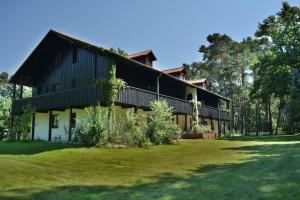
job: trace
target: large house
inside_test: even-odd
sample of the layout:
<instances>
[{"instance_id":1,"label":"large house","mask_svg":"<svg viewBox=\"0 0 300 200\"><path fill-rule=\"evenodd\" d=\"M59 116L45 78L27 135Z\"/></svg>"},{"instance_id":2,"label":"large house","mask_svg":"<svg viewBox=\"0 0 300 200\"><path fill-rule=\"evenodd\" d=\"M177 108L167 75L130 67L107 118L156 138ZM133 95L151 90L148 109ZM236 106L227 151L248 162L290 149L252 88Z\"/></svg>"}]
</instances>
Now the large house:
<instances>
[{"instance_id":1,"label":"large house","mask_svg":"<svg viewBox=\"0 0 300 200\"><path fill-rule=\"evenodd\" d=\"M32 127L30 135L32 140L37 139L52 141L58 138L66 141L71 139L71 129L75 127L80 120L86 117L85 107L89 107L103 101L103 96L100 89L95 84L96 80L106 79L109 64L113 61L116 65L117 77L124 80L128 86L119 93L116 103L116 114L119 118L125 115L127 108L134 108L136 112L148 114L150 102L159 99L165 100L173 107L176 124L184 131L190 130L192 126L193 105L191 100L203 102L199 109L200 122L211 126L214 131L222 135L228 127L230 118L229 109L230 100L224 97L207 90L203 87L185 80L186 71L183 67L161 71L153 68L153 62L157 59L151 50L138 53L125 57L104 48L93 45L54 31L50 30L9 81L14 84L14 99L12 103L12 116L21 115L23 107L29 104L36 109L32 116ZM23 98L23 86L32 87L32 97ZM15 90L20 87L20 91Z\"/></svg>"}]
</instances>

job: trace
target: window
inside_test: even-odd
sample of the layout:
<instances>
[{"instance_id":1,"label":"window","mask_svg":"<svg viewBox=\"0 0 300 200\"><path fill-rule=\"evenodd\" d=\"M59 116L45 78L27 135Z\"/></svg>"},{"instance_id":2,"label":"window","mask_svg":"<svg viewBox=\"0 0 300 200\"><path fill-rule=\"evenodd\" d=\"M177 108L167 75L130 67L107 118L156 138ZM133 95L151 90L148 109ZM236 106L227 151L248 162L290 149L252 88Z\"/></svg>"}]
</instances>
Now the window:
<instances>
[{"instance_id":1,"label":"window","mask_svg":"<svg viewBox=\"0 0 300 200\"><path fill-rule=\"evenodd\" d=\"M187 100L189 101L193 99L193 96L190 92L187 96Z\"/></svg>"},{"instance_id":2,"label":"window","mask_svg":"<svg viewBox=\"0 0 300 200\"><path fill-rule=\"evenodd\" d=\"M71 128L75 128L76 126L76 113L72 113L71 116Z\"/></svg>"},{"instance_id":3,"label":"window","mask_svg":"<svg viewBox=\"0 0 300 200\"><path fill-rule=\"evenodd\" d=\"M59 90L60 88L60 84L56 83L54 84L52 84L52 92L55 92Z\"/></svg>"},{"instance_id":4,"label":"window","mask_svg":"<svg viewBox=\"0 0 300 200\"><path fill-rule=\"evenodd\" d=\"M77 80L76 79L72 79L71 82L71 88L76 88L77 86Z\"/></svg>"},{"instance_id":5,"label":"window","mask_svg":"<svg viewBox=\"0 0 300 200\"><path fill-rule=\"evenodd\" d=\"M73 65L75 63L77 63L78 55L78 48L74 46L72 50L72 61Z\"/></svg>"},{"instance_id":6,"label":"window","mask_svg":"<svg viewBox=\"0 0 300 200\"><path fill-rule=\"evenodd\" d=\"M51 128L59 128L59 115L57 114L53 114L51 117Z\"/></svg>"}]
</instances>

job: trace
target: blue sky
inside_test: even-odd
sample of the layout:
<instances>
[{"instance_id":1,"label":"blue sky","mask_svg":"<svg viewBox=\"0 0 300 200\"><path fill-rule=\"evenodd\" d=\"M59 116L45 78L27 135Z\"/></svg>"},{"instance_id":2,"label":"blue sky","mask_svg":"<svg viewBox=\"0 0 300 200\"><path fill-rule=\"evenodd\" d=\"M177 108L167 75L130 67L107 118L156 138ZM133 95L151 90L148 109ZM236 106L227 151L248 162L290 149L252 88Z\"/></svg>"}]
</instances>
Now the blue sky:
<instances>
[{"instance_id":1,"label":"blue sky","mask_svg":"<svg viewBox=\"0 0 300 200\"><path fill-rule=\"evenodd\" d=\"M157 69L165 69L179 66L185 63L201 60L201 55L197 51L200 45L205 44L207 35L216 32L227 34L237 41L248 36L253 36L259 22L280 10L282 1L278 0L161 0L90 0L86 1L72 0L26 0L22 1L16 0L0 0L0 71L7 71L12 75L50 28L102 47L120 47L129 53L133 53L151 48L158 59L155 65ZM300 1L290 0L291 5L300 5Z\"/></svg>"}]
</instances>

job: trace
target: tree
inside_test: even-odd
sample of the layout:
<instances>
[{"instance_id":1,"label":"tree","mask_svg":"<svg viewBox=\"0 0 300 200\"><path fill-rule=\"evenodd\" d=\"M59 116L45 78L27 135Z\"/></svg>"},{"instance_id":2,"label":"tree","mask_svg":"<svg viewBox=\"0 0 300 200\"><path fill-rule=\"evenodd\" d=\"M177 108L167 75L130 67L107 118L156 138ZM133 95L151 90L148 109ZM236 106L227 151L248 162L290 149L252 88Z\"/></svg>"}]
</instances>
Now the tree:
<instances>
[{"instance_id":1,"label":"tree","mask_svg":"<svg viewBox=\"0 0 300 200\"><path fill-rule=\"evenodd\" d=\"M14 124L12 132L13 135L10 136L11 139L15 139L15 135L18 141L20 139L24 140L28 140L29 139L29 135L28 134L30 130L31 126L31 121L32 113L34 112L32 107L29 105L28 105L23 108L22 113L21 115L17 116L15 122L14 120Z\"/></svg>"},{"instance_id":2,"label":"tree","mask_svg":"<svg viewBox=\"0 0 300 200\"><path fill-rule=\"evenodd\" d=\"M4 130L9 128L9 124L10 112L11 104L12 88L10 84L8 84L9 74L5 72L2 72L0 75L0 140L3 138L3 134Z\"/></svg>"},{"instance_id":3,"label":"tree","mask_svg":"<svg viewBox=\"0 0 300 200\"><path fill-rule=\"evenodd\" d=\"M279 99L278 108L278 112L276 130L276 134L278 131L279 125L281 121L282 110L285 106L286 98L294 95L290 93L291 81L291 73L292 71L300 68L300 19L300 8L291 6L286 2L284 2L281 11L275 15L271 15L261 23L259 25L258 29L255 34L257 37L268 41L269 42L266 48L266 54L260 59L259 64L255 67L258 71L258 77L254 84L254 91L259 91L258 97L267 100L269 105L268 111L269 115L269 120L270 132L272 132L271 102L272 97Z\"/></svg>"},{"instance_id":4,"label":"tree","mask_svg":"<svg viewBox=\"0 0 300 200\"><path fill-rule=\"evenodd\" d=\"M109 50L120 55L127 57L128 55L128 53L124 50L120 48L114 49L112 46Z\"/></svg>"},{"instance_id":5,"label":"tree","mask_svg":"<svg viewBox=\"0 0 300 200\"><path fill-rule=\"evenodd\" d=\"M188 72L189 79L200 78L207 78L210 83L208 89L221 94L232 99L233 101L231 127L235 126L235 128L240 127L242 132L247 132L249 128L249 125L245 126L249 121L250 112L248 112L250 105L244 102L248 102L249 91L250 86L251 66L257 62L257 58L261 53L262 49L261 45L262 41L253 39L249 37L240 42L234 41L227 35L222 35L217 32L206 37L209 44L205 46L203 45L199 48L199 52L203 54L203 62L195 62L189 65L184 65ZM239 107L239 115L237 120L235 115L238 110Z\"/></svg>"}]
</instances>

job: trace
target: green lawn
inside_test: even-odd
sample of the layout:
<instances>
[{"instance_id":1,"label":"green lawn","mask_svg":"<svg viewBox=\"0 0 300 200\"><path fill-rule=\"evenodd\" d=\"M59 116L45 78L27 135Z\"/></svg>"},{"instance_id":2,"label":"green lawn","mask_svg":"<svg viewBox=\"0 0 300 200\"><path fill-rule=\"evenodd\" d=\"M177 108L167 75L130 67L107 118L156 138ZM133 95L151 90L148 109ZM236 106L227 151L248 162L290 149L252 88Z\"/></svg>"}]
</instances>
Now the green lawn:
<instances>
[{"instance_id":1,"label":"green lawn","mask_svg":"<svg viewBox=\"0 0 300 200\"><path fill-rule=\"evenodd\" d=\"M83 199L225 199L300 199L300 136L276 136L266 137L240 137L231 139L209 140L182 140L178 145L156 146L145 149L138 148L118 149L99 149L59 144L49 144L40 142L28 143L16 143L0 142L0 199L51 199L55 200L66 199L70 200Z\"/></svg>"}]
</instances>

